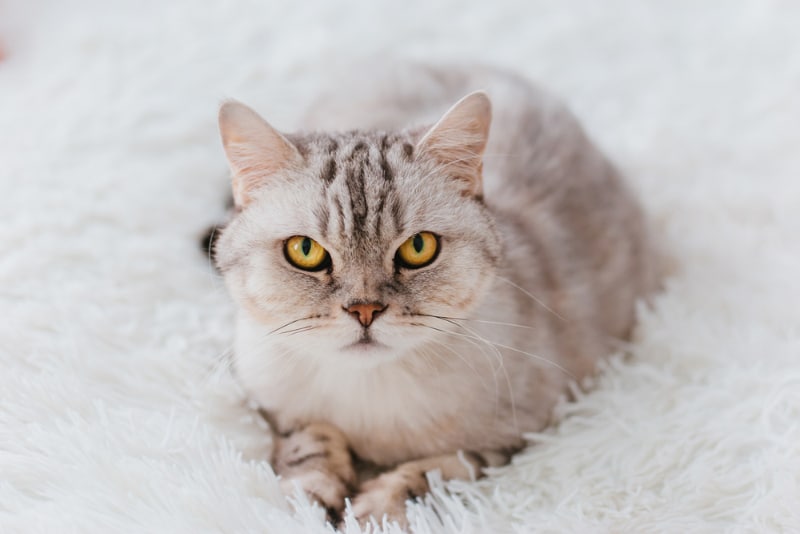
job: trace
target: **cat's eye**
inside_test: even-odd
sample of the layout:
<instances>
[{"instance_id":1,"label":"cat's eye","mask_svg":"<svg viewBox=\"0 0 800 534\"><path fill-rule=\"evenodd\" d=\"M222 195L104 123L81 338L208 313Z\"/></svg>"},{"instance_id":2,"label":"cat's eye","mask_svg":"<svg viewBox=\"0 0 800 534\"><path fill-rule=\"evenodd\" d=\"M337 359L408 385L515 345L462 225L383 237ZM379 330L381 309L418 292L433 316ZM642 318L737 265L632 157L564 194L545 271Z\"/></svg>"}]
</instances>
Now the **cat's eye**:
<instances>
[{"instance_id":1,"label":"cat's eye","mask_svg":"<svg viewBox=\"0 0 800 534\"><path fill-rule=\"evenodd\" d=\"M396 263L400 266L405 268L416 269L426 266L434 261L439 251L439 240L433 233L427 232L420 232L407 239L398 249L395 258Z\"/></svg>"},{"instance_id":2,"label":"cat's eye","mask_svg":"<svg viewBox=\"0 0 800 534\"><path fill-rule=\"evenodd\" d=\"M330 266L330 257L328 253L319 243L307 236L293 236L286 241L284 247L284 252L287 259L291 264L300 269L308 271L320 271Z\"/></svg>"}]
</instances>

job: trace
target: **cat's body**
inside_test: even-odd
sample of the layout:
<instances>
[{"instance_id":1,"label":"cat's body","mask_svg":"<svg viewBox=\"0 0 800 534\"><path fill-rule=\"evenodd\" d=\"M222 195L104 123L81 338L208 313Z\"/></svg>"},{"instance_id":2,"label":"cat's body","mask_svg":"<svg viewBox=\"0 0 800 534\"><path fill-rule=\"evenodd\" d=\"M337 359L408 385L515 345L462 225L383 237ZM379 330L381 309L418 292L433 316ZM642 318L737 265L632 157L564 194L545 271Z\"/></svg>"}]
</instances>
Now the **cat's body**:
<instances>
[{"instance_id":1,"label":"cat's body","mask_svg":"<svg viewBox=\"0 0 800 534\"><path fill-rule=\"evenodd\" d=\"M218 263L239 306L234 365L249 394L271 415L279 432L288 433L314 422L327 423L339 428L358 457L387 467L433 456L448 459L459 450L483 453L475 467L498 462L491 457L523 446L523 433L542 429L569 381L584 378L633 328L635 302L653 289L655 282L643 216L614 169L587 138L571 114L551 98L512 75L486 68L440 69L411 66L350 94L350 101L332 95L319 101L308 125L342 133L307 134L278 139L240 111L223 110L221 122L240 210L217 243ZM284 242L292 236L308 236L328 251L329 269L307 273L288 264ZM398 265L398 247L422 231L438 237L435 260L419 269ZM492 100L491 132L485 145L489 102L482 95L465 98L431 129L450 104L476 89L485 89ZM370 504L365 511L375 513L382 504Z\"/></svg>"}]
</instances>

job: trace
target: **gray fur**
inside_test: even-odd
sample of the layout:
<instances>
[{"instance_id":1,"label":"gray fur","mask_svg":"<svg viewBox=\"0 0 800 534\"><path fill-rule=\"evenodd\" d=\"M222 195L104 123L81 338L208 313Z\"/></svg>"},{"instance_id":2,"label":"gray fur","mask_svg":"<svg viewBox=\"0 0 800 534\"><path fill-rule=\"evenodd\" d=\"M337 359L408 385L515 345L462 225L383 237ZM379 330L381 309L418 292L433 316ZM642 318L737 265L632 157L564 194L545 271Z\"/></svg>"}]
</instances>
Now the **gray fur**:
<instances>
[{"instance_id":1,"label":"gray fur","mask_svg":"<svg viewBox=\"0 0 800 534\"><path fill-rule=\"evenodd\" d=\"M518 77L492 69L407 66L376 76L376 82L322 98L313 108L308 123L313 132L286 136L302 158L259 181L251 199L225 229L217 247L218 261L239 310L235 364L247 390L273 417L279 431L287 432L313 421L338 426L357 456L385 466L468 450L504 453L524 445L523 433L541 429L570 380L579 380L594 371L597 363L630 334L635 318L635 302L653 291L656 281L643 213L614 168L590 141L572 115L559 103ZM454 101L475 89L486 89L493 102L493 121L483 160L483 194L464 195L445 167L419 151L419 140ZM330 251L332 271L312 274L295 269L283 258L282 242L293 235L309 235ZM393 260L400 243L421 230L441 235L441 253L433 265L414 271L398 269ZM387 347L352 349L365 332L343 308L354 302L378 302L389 306L369 329L369 336ZM362 504L362 513L377 513L373 504ZM376 503L375 494L355 502Z\"/></svg>"}]
</instances>

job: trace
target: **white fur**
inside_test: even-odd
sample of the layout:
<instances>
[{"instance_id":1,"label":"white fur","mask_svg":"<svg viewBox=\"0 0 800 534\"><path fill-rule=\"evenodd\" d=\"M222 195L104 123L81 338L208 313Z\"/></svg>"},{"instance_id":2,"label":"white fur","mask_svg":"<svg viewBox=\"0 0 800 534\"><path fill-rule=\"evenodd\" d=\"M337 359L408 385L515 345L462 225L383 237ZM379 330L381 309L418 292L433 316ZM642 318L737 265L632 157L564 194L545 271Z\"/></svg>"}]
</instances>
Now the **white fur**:
<instances>
[{"instance_id":1,"label":"white fur","mask_svg":"<svg viewBox=\"0 0 800 534\"><path fill-rule=\"evenodd\" d=\"M149 8L138 2L116 2L79 10L74 3L8 3L0 17L0 39L8 57L0 62L0 248L0 532L325 532L320 511L301 501L292 514L265 462L270 440L227 373L213 363L232 343L232 309L222 287L196 249L195 233L221 216L227 169L214 125L217 102L228 95L253 103L279 128L292 128L291 112L309 100L315 84L296 76L297 64L319 64L320 49L342 57L403 43L411 55L445 58L475 57L516 67L565 96L595 136L636 181L661 228L677 269L653 311L644 314L630 360L612 363L590 394L560 409L561 425L543 434L511 465L479 483L451 483L452 496L437 489L429 503L409 510L418 532L597 531L795 531L800 529L800 374L797 300L800 295L800 163L796 155L800 112L800 52L795 39L800 7L754 2L638 3L526 4L523 12L491 2L466 9L461 1L413 7L409 3L305 6L174 2Z\"/></svg>"}]
</instances>

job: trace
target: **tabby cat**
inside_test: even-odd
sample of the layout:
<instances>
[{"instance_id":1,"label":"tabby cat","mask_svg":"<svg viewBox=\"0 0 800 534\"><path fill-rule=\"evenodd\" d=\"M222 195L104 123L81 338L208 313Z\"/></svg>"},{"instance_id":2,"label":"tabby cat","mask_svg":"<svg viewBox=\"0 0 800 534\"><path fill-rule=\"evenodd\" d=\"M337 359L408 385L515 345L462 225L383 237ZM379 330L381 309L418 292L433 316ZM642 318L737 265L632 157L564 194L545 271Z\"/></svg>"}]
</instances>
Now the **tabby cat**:
<instances>
[{"instance_id":1,"label":"tabby cat","mask_svg":"<svg viewBox=\"0 0 800 534\"><path fill-rule=\"evenodd\" d=\"M387 515L405 524L405 500L427 493L426 472L439 469L444 479L479 477L485 467L502 465L525 444L523 434L546 426L557 398L566 394L568 384L592 373L598 362L632 332L636 302L650 293L656 282L643 213L613 166L594 146L570 112L550 96L515 75L492 68L406 65L369 73L369 81L326 96L313 106L304 132L280 133L247 106L230 100L221 107L218 124L232 173L234 214L213 245L218 266L237 305L234 368L247 391L261 407L277 433L272 462L288 493L296 485L333 512L340 512L348 496L359 520ZM381 465L385 471L374 479L358 482L354 461Z\"/></svg>"}]
</instances>

